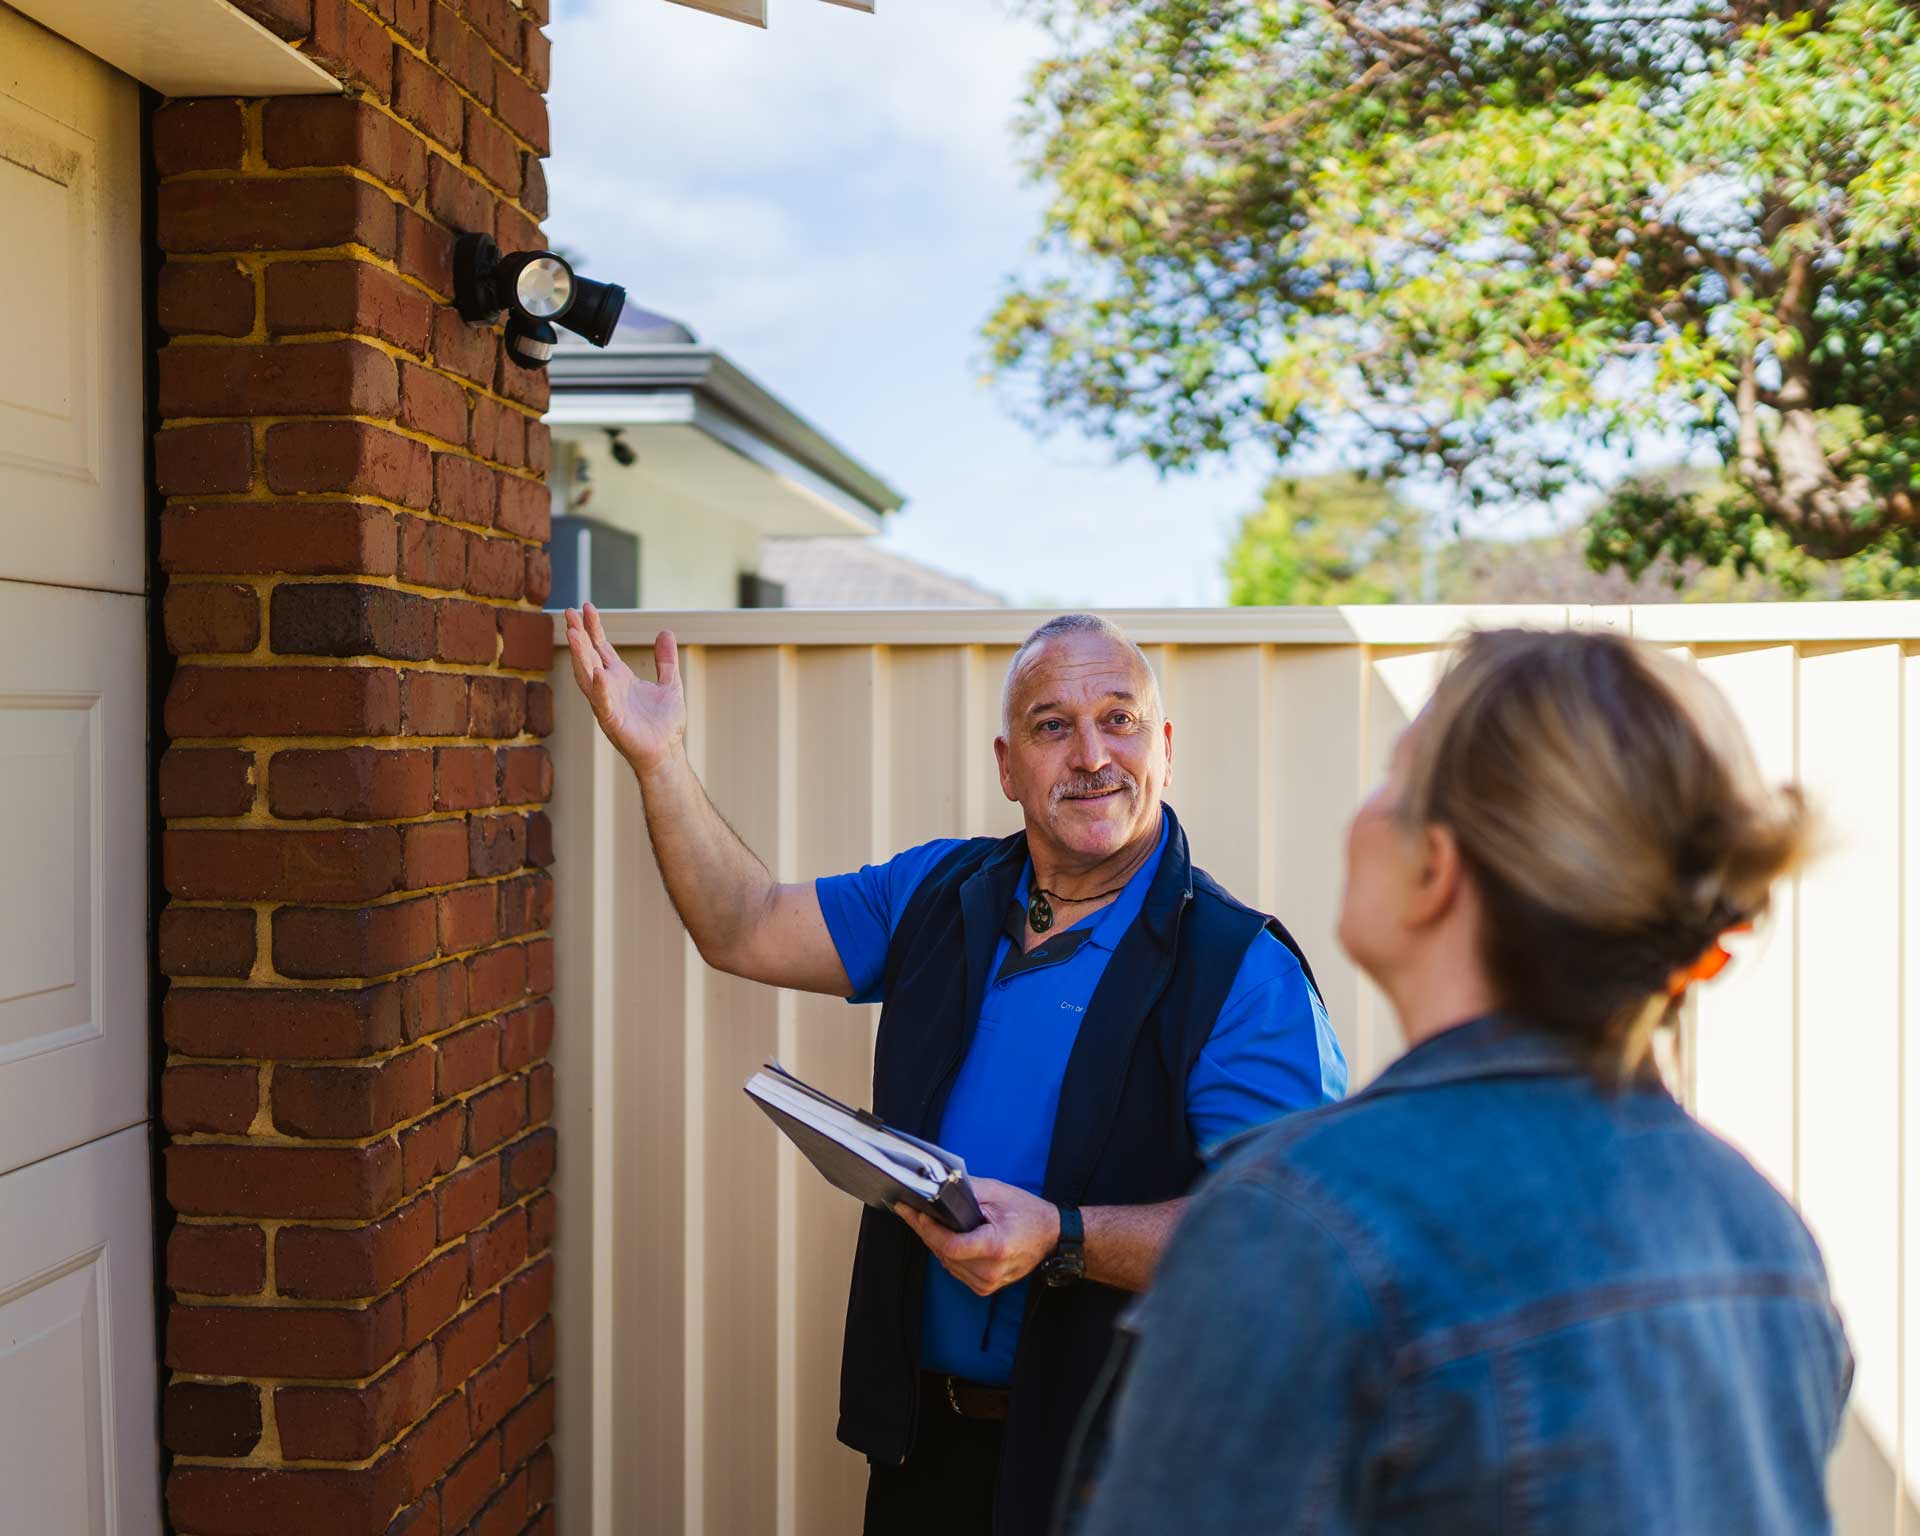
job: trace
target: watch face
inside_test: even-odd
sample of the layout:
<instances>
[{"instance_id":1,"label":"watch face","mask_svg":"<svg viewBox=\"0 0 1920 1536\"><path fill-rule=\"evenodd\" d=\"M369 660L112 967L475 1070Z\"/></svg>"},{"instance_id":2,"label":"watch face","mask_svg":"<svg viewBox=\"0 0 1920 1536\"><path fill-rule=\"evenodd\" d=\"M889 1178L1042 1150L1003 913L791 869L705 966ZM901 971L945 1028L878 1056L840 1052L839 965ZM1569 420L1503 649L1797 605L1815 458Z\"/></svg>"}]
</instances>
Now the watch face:
<instances>
[{"instance_id":1,"label":"watch face","mask_svg":"<svg viewBox=\"0 0 1920 1536\"><path fill-rule=\"evenodd\" d=\"M1076 1249L1071 1252L1056 1252L1050 1255L1042 1262L1041 1269L1042 1277L1049 1285L1058 1286L1074 1283L1084 1277L1084 1255Z\"/></svg>"}]
</instances>

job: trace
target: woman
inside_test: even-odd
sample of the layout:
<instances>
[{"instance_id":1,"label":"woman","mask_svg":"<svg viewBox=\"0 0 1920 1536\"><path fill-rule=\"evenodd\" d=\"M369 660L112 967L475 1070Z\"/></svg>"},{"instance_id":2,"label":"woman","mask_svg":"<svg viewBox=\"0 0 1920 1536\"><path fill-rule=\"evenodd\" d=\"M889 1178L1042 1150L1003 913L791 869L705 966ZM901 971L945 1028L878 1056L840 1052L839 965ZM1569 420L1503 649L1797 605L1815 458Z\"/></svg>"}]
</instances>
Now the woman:
<instances>
[{"instance_id":1,"label":"woman","mask_svg":"<svg viewBox=\"0 0 1920 1536\"><path fill-rule=\"evenodd\" d=\"M1090 1447L1066 1500L1083 1536L1209 1532L1808 1536L1831 1529L1822 1483L1851 1377L1851 1360L1813 1239L1786 1201L1748 1163L1678 1108L1649 1064L1654 1028L1673 1017L1687 981L1719 968L1721 935L1764 915L1770 888L1805 852L1809 821L1797 790L1768 791L1727 705L1683 665L1613 635L1505 632L1473 636L1395 753L1390 777L1352 822L1340 941L1391 1002L1409 1049L1361 1095L1251 1135L1192 1205L1146 1298L1128 1319L1134 1347L1103 1451Z\"/></svg>"}]
</instances>

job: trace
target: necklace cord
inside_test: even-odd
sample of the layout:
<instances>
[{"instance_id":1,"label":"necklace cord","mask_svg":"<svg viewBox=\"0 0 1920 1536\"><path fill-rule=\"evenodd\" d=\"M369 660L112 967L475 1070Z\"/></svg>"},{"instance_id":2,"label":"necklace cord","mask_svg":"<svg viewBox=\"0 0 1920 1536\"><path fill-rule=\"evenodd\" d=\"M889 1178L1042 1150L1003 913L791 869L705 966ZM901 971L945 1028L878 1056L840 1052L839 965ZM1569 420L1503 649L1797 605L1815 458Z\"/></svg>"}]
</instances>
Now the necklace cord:
<instances>
[{"instance_id":1,"label":"necklace cord","mask_svg":"<svg viewBox=\"0 0 1920 1536\"><path fill-rule=\"evenodd\" d=\"M1116 894L1125 889L1144 864L1149 855L1143 855L1120 883L1107 889L1082 898L1069 898L1036 885L1031 887L1026 910L1027 923L1033 932L1043 933L1052 927L1054 919L1052 903L1056 901L1064 905L1088 904Z\"/></svg>"}]
</instances>

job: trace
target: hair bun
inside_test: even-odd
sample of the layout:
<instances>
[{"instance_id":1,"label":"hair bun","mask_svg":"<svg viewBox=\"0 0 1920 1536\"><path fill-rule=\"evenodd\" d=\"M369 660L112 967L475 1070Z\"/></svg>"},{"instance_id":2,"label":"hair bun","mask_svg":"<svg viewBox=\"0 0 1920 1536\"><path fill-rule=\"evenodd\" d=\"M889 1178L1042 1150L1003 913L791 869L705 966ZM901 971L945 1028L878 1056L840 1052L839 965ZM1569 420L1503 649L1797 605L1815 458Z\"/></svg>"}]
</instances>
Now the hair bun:
<instances>
[{"instance_id":1,"label":"hair bun","mask_svg":"<svg viewBox=\"0 0 1920 1536\"><path fill-rule=\"evenodd\" d=\"M1482 902L1482 961L1503 1009L1578 1042L1600 1063L1628 1069L1642 1059L1651 1022L1670 1012L1669 977L1700 959L1728 929L1764 915L1773 883L1796 868L1810 844L1811 815L1799 790L1768 787L1729 703L1698 670L1618 634L1509 630L1478 633L1464 641L1418 727L1399 811L1411 823L1444 823L1456 836Z\"/></svg>"}]
</instances>

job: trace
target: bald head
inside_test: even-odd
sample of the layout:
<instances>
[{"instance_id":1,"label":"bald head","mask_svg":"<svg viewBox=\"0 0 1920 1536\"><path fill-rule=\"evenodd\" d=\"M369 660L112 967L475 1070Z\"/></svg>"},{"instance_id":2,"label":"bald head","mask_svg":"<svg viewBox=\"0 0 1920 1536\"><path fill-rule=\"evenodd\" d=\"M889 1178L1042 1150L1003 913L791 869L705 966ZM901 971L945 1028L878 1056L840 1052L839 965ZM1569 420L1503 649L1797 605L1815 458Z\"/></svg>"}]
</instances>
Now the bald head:
<instances>
[{"instance_id":1,"label":"bald head","mask_svg":"<svg viewBox=\"0 0 1920 1536\"><path fill-rule=\"evenodd\" d=\"M1057 639L1100 639L1129 654L1136 664L1140 683L1138 706L1143 717L1157 723L1164 717L1156 677L1144 653L1117 624L1093 613L1066 613L1047 620L1031 632L1011 658L1003 681L1001 734L1007 735L1012 727L1015 696L1023 676L1048 644Z\"/></svg>"},{"instance_id":2,"label":"bald head","mask_svg":"<svg viewBox=\"0 0 1920 1536\"><path fill-rule=\"evenodd\" d=\"M1032 632L1010 662L1004 687L1002 733L994 744L1004 794L1021 805L1037 869L1092 869L1159 836L1161 796L1171 770L1172 726L1165 720L1155 676L1143 653L1116 625L1089 613L1056 616Z\"/></svg>"}]
</instances>

